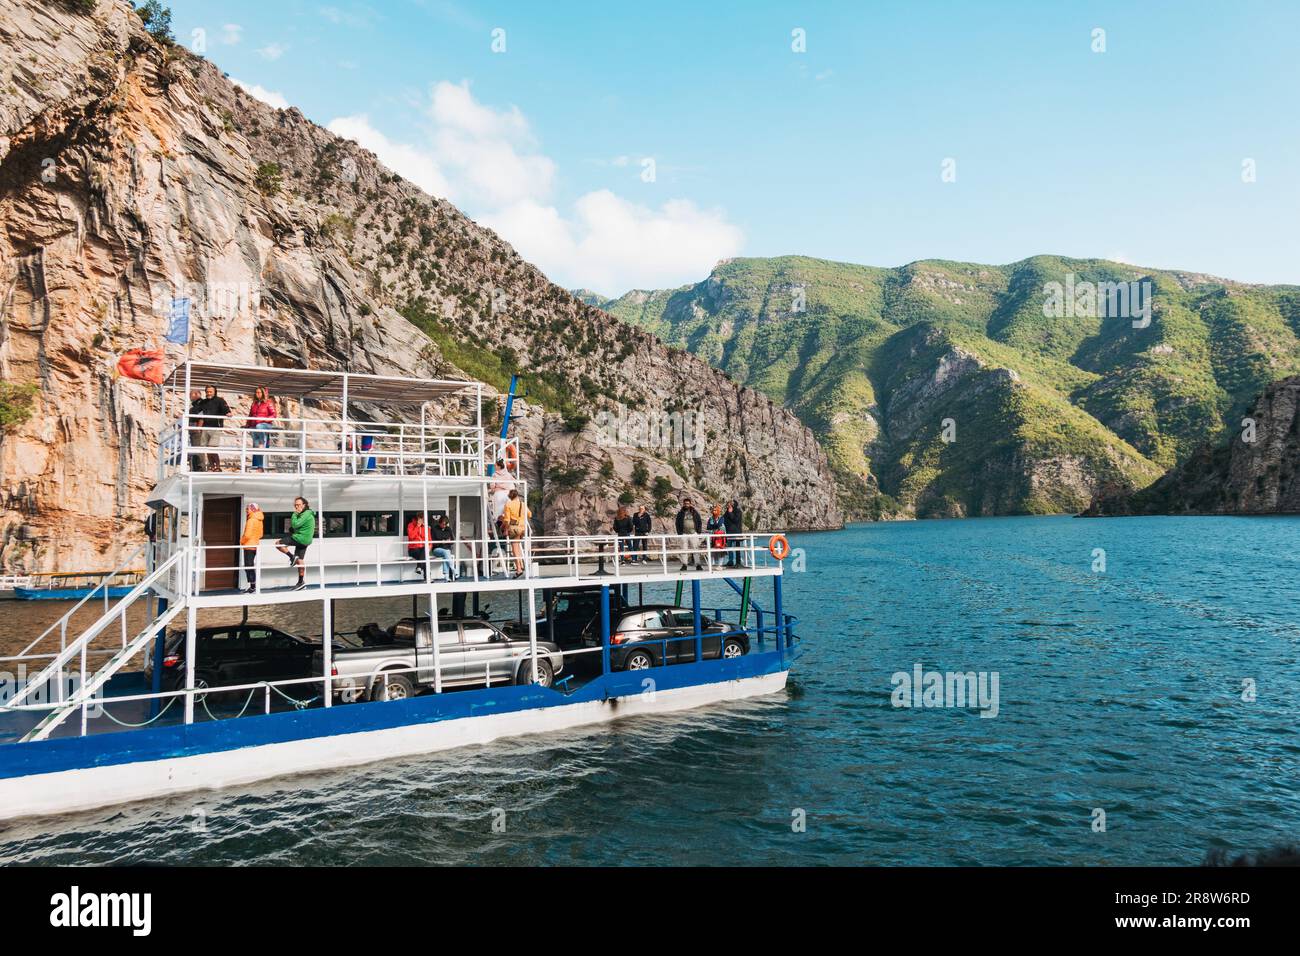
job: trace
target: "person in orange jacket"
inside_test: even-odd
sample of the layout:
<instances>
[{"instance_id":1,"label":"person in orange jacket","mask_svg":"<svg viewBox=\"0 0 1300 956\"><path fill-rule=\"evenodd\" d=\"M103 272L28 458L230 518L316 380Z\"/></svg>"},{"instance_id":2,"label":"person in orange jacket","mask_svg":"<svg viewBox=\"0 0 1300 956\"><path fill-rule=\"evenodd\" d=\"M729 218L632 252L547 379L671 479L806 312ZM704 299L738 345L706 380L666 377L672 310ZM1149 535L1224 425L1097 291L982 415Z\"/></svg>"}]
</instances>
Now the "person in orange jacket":
<instances>
[{"instance_id":1,"label":"person in orange jacket","mask_svg":"<svg viewBox=\"0 0 1300 956\"><path fill-rule=\"evenodd\" d=\"M264 514L257 503L251 503L247 506L245 523L240 541L243 569L248 583L246 588L240 589L244 593L252 593L256 587L256 567L257 549L263 535L264 525Z\"/></svg>"}]
</instances>

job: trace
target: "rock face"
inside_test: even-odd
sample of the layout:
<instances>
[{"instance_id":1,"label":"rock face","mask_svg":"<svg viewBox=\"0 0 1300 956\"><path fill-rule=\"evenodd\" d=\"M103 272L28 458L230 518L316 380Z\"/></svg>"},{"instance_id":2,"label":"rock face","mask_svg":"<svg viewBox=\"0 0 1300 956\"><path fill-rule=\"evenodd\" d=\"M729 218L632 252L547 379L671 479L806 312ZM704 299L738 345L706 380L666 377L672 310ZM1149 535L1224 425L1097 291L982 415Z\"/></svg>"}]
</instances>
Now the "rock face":
<instances>
[{"instance_id":1,"label":"rock face","mask_svg":"<svg viewBox=\"0 0 1300 956\"><path fill-rule=\"evenodd\" d=\"M109 565L138 542L142 502L154 475L159 417L151 388L111 374L117 355L128 348L160 345L172 296L192 299L193 355L203 360L480 379L499 389L516 370L529 388L522 424L523 453L547 532L604 528L619 493L652 504L657 480L662 511L672 490L701 498L740 497L758 527L830 528L842 523L826 458L809 430L771 400L644 332L626 328L550 283L497 236L383 168L373 155L307 121L297 110L276 110L241 92L207 61L149 36L128 4L0 0L0 408L5 428L0 440L0 566L28 570ZM696 457L679 445L626 447L613 424L633 415L687 422Z\"/></svg>"},{"instance_id":2,"label":"rock face","mask_svg":"<svg viewBox=\"0 0 1300 956\"><path fill-rule=\"evenodd\" d=\"M1152 514L1300 514L1300 375L1276 382L1264 391L1246 414L1243 425L1226 446L1204 446L1149 487L1133 494L1121 488L1105 488L1094 500L1084 516Z\"/></svg>"}]
</instances>

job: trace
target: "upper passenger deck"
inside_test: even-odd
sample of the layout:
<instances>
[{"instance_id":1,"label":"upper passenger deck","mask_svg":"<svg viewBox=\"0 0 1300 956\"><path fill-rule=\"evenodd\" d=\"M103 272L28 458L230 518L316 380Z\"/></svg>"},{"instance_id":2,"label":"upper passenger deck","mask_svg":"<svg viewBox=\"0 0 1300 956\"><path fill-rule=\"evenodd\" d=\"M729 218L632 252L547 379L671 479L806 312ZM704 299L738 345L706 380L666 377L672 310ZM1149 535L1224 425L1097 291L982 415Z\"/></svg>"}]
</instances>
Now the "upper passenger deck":
<instances>
[{"instance_id":1,"label":"upper passenger deck","mask_svg":"<svg viewBox=\"0 0 1300 956\"><path fill-rule=\"evenodd\" d=\"M187 362L178 366L161 387L163 421L157 475L159 484L173 475L218 470L226 474L375 475L470 479L486 477L491 462L518 458L513 439L504 443L486 434L482 420L483 386L478 382L381 376L355 373ZM254 394L264 388L273 411L255 408ZM384 408L382 415L358 413L357 405ZM446 417L462 418L463 423L438 422L439 411ZM230 411L221 414L222 400Z\"/></svg>"}]
</instances>

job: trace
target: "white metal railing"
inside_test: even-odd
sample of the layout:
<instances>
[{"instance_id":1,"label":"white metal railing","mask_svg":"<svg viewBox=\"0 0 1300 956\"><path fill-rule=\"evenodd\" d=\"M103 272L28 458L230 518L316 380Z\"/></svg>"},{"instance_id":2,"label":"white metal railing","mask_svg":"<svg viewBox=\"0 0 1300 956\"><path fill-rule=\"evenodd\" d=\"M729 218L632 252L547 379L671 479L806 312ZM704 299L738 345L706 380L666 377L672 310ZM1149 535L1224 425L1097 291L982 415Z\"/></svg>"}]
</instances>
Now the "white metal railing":
<instances>
[{"instance_id":1,"label":"white metal railing","mask_svg":"<svg viewBox=\"0 0 1300 956\"><path fill-rule=\"evenodd\" d=\"M75 658L79 658L80 681L78 693L85 693L88 677L88 653L90 644L116 622L119 626L121 641L119 653L127 650L131 643L128 637L127 611L141 598L153 602L151 588L172 573L173 568L189 558L188 551L179 551L153 571L110 609L69 643L65 639L60 650L37 675L15 691L14 696L1 709L13 709L46 684L53 683L61 706L64 669ZM151 625L157 618L151 612L148 616ZM33 641L28 650L36 645Z\"/></svg>"},{"instance_id":2,"label":"white metal railing","mask_svg":"<svg viewBox=\"0 0 1300 956\"><path fill-rule=\"evenodd\" d=\"M223 427L205 427L203 415L188 415L166 428L160 438L158 480L178 470L216 470L246 473L425 475L453 477L483 477L486 456L499 450L494 442L490 449L482 428L412 423L293 417L284 417L252 427L239 415L226 416Z\"/></svg>"},{"instance_id":3,"label":"white metal railing","mask_svg":"<svg viewBox=\"0 0 1300 956\"><path fill-rule=\"evenodd\" d=\"M304 559L304 581L309 591L339 586L378 587L446 580L446 560L450 560L456 574L474 583L515 577L516 561L523 565L521 580L529 581L564 577L619 580L654 572L671 575L685 565L690 569L705 571L743 571L779 565L770 548L771 535L748 533L722 536L661 534L627 537L610 535L528 536L518 540L460 539L444 542L428 542L423 559L412 558L406 538L377 538L369 547L355 539L316 539ZM233 575L236 588L248 584L243 551L238 544L209 545L197 545L189 594L222 589L207 583L208 576L215 574ZM259 549L253 556L254 595L294 586L297 580L297 565L287 566L278 551L273 557ZM450 555L448 559L432 554L435 547L446 548ZM326 550L332 543L340 553L327 555Z\"/></svg>"},{"instance_id":4,"label":"white metal railing","mask_svg":"<svg viewBox=\"0 0 1300 956\"><path fill-rule=\"evenodd\" d=\"M57 620L51 624L25 647L19 654L9 659L16 660L37 656L32 654L33 650L53 633L58 632L60 641L60 653L67 647L67 631L69 623L77 612L98 595L102 597L105 614L109 607L109 590L114 580L120 576L139 573L133 566L146 556L148 544L139 547L113 570L104 575L100 583Z\"/></svg>"}]
</instances>

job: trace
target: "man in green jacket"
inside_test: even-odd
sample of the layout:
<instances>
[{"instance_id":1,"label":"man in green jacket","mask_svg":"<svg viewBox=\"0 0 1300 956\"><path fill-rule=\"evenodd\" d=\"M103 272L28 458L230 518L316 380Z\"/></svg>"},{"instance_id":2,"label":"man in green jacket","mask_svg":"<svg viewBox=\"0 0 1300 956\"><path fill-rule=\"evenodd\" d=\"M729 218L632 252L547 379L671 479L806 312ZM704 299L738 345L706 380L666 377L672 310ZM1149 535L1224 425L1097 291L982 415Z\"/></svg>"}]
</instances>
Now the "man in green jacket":
<instances>
[{"instance_id":1,"label":"man in green jacket","mask_svg":"<svg viewBox=\"0 0 1300 956\"><path fill-rule=\"evenodd\" d=\"M308 547L314 539L316 527L316 519L305 498L297 497L294 501L294 512L290 519L290 532L281 538L276 549L288 556L290 565L296 565L298 573L298 581L293 590L305 590L305 557Z\"/></svg>"}]
</instances>

